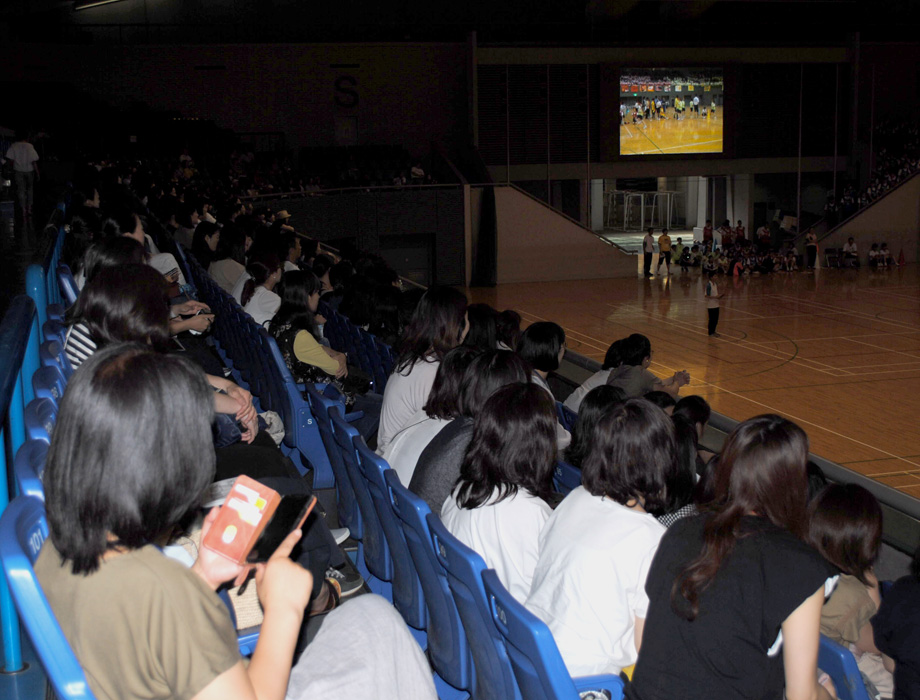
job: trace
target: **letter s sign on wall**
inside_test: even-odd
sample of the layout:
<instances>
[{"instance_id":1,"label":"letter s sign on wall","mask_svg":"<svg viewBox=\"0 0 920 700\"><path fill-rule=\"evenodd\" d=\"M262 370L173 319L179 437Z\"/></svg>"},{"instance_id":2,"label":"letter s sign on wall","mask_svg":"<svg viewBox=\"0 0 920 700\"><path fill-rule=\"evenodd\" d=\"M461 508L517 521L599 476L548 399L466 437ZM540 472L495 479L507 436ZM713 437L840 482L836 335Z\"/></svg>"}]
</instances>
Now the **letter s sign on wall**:
<instances>
[{"instance_id":1,"label":"letter s sign on wall","mask_svg":"<svg viewBox=\"0 0 920 700\"><path fill-rule=\"evenodd\" d=\"M335 81L335 103L339 106L345 108L353 108L357 106L359 99L357 91L354 88L359 84L355 77L347 75L339 76Z\"/></svg>"}]
</instances>

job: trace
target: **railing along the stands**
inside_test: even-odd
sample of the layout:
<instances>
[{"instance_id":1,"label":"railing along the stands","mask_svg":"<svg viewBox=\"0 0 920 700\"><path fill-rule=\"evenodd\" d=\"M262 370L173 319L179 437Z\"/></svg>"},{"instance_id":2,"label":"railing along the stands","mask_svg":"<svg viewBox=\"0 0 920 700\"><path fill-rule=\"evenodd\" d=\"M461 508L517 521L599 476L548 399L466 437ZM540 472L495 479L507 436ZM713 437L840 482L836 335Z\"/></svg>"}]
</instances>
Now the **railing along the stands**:
<instances>
[{"instance_id":1,"label":"railing along the stands","mask_svg":"<svg viewBox=\"0 0 920 700\"><path fill-rule=\"evenodd\" d=\"M1 514L12 496L11 489L15 488L11 473L15 453L24 442L25 432L23 416L24 408L34 396L31 379L39 364L39 346L41 342L41 327L45 320L48 304L60 304L61 298L56 276L56 270L63 248L66 231L63 224L66 205L62 202L54 211L45 230L53 234L47 253L41 265L31 265L26 272L26 295L16 296L0 325L0 422L0 505ZM2 671L6 673L21 671L23 667L19 622L9 592L5 577L0 576L0 638L3 648Z\"/></svg>"}]
</instances>

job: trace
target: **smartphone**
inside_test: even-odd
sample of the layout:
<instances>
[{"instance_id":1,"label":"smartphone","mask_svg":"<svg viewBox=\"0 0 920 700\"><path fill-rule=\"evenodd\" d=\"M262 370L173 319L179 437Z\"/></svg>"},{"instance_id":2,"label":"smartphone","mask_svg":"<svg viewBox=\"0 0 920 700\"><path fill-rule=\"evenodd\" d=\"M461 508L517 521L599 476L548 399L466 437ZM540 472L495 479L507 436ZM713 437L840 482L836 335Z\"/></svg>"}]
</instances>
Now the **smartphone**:
<instances>
[{"instance_id":1,"label":"smartphone","mask_svg":"<svg viewBox=\"0 0 920 700\"><path fill-rule=\"evenodd\" d=\"M246 558L246 563L251 564L266 562L274 553L286 537L293 531L302 527L307 518L315 507L317 500L315 495L296 494L283 496L277 508L263 531L259 536Z\"/></svg>"},{"instance_id":2,"label":"smartphone","mask_svg":"<svg viewBox=\"0 0 920 700\"><path fill-rule=\"evenodd\" d=\"M184 352L185 348L183 344L175 337L171 337L169 347L171 351L176 352Z\"/></svg>"}]
</instances>

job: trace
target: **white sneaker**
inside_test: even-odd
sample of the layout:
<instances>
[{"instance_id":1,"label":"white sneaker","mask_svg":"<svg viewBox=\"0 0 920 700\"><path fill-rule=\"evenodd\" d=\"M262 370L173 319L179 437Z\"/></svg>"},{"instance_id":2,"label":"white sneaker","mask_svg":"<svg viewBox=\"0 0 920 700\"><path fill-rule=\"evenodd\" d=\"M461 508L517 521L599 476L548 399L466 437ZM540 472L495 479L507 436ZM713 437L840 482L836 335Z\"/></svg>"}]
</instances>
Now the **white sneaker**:
<instances>
[{"instance_id":1,"label":"white sneaker","mask_svg":"<svg viewBox=\"0 0 920 700\"><path fill-rule=\"evenodd\" d=\"M338 528L332 529L330 531L335 540L337 545L342 543L347 540L350 536L350 530L347 528Z\"/></svg>"}]
</instances>

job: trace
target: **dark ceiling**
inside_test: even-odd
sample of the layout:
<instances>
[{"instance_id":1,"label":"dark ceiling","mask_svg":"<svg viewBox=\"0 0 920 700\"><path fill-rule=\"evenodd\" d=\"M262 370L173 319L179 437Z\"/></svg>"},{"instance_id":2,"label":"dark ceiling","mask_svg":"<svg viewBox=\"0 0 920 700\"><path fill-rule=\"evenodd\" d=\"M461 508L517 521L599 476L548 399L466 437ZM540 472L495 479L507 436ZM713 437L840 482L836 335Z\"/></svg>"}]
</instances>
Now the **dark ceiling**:
<instances>
[{"instance_id":1,"label":"dark ceiling","mask_svg":"<svg viewBox=\"0 0 920 700\"><path fill-rule=\"evenodd\" d=\"M12 41L52 41L136 43L287 42L351 41L464 40L470 31L477 30L479 43L569 43L660 45L743 45L842 44L858 31L863 41L916 41L916 28L920 22L920 3L915 0L633 0L399 0L392 2L368 2L364 0L335 0L323 3L312 0L129 0L75 12L73 2L62 0L4 0L0 5L0 38Z\"/></svg>"}]
</instances>

